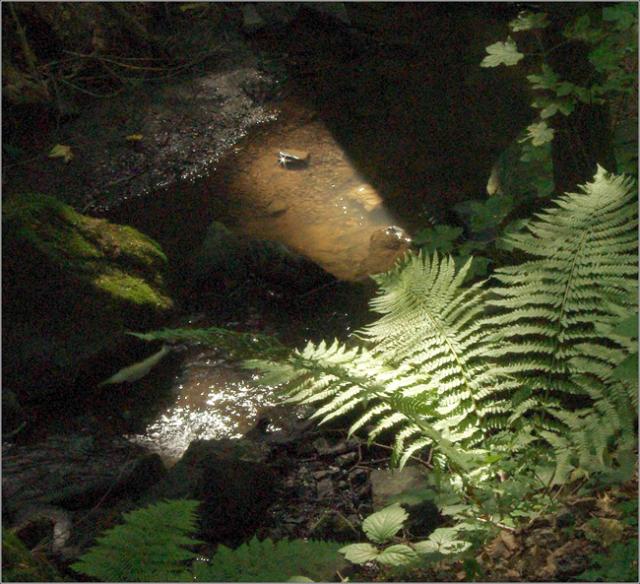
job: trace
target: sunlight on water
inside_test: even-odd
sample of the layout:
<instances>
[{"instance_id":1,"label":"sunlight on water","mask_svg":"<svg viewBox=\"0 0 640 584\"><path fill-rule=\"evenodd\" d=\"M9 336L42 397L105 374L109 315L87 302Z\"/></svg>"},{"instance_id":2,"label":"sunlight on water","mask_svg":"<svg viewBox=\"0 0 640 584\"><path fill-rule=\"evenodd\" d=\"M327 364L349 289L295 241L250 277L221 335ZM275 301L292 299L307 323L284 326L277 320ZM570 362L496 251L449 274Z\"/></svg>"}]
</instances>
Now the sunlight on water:
<instances>
[{"instance_id":1,"label":"sunlight on water","mask_svg":"<svg viewBox=\"0 0 640 584\"><path fill-rule=\"evenodd\" d=\"M181 372L176 376L175 385L178 396L175 402L141 434L129 436L130 440L141 445L158 454L169 464L173 463L184 453L191 441L200 439L239 438L248 430L252 428L261 410L275 404L274 389L259 383L259 376L246 371L236 369L224 363L213 355L201 350L195 358L187 358Z\"/></svg>"}]
</instances>

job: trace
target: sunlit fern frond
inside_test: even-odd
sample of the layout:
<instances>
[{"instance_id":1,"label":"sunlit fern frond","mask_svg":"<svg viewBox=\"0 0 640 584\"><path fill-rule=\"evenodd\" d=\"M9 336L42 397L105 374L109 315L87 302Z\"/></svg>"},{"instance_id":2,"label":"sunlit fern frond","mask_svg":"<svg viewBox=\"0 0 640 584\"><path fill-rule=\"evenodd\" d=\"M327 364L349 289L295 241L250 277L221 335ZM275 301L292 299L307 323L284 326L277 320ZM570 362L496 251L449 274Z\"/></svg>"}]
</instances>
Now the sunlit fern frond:
<instances>
[{"instance_id":1,"label":"sunlit fern frond","mask_svg":"<svg viewBox=\"0 0 640 584\"><path fill-rule=\"evenodd\" d=\"M349 349L336 342L330 345L309 343L305 349L291 354L287 362L292 372L283 390L291 401L318 406L314 416L324 423L338 416L357 411L350 433L366 427L370 442L387 432L395 436L393 459L403 465L412 454L427 446L450 449L453 443L464 448L483 440L483 421L494 430L503 426L510 410L495 395L509 392L511 381L507 379L499 382L488 371L482 356L488 334L478 325L483 309L483 294L479 284L466 288L463 284L470 262L458 270L452 257L418 255L409 257L404 264L387 274L376 276L382 292L371 304L383 317L357 334L369 341L367 348ZM248 364L271 373L278 365L263 361ZM482 394L491 395L494 401L481 402ZM491 391L483 391L482 382L491 383Z\"/></svg>"}]
</instances>

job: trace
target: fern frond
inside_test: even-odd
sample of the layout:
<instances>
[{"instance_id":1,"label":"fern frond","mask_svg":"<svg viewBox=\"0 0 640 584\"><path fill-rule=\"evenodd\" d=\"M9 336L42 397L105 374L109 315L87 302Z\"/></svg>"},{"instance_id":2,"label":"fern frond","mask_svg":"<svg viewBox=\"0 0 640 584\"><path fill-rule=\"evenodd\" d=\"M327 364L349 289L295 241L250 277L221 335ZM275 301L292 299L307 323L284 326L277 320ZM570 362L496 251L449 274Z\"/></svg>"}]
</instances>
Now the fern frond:
<instances>
[{"instance_id":1,"label":"fern frond","mask_svg":"<svg viewBox=\"0 0 640 584\"><path fill-rule=\"evenodd\" d=\"M145 508L133 511L124 515L124 524L115 527L97 539L97 544L71 566L77 572L106 582L157 581L188 581L192 579L187 562L194 559L196 555L187 548L201 543L188 535L196 531L196 512L199 501L175 500L158 503Z\"/></svg>"},{"instance_id":2,"label":"fern frond","mask_svg":"<svg viewBox=\"0 0 640 584\"><path fill-rule=\"evenodd\" d=\"M501 285L492 290L492 297L488 302L498 314L487 321L496 328L490 355L496 362L496 374L514 378L535 393L532 397L518 404L511 415L511 423L525 416L536 416L545 434L559 423L544 417L550 415L560 422L557 432L573 428L583 451L586 444L571 416L558 416L549 409L548 397L560 398L564 410L571 412L573 396L593 399L593 388L598 387L599 399L606 399L612 371L629 353L628 346L611 336L602 335L597 327L615 321L623 311L635 304L633 291L637 288L637 203L634 185L629 178L610 176L600 166L593 182L584 186L581 193L568 194L558 199L556 207L541 213L527 227L529 232L519 233L509 238L512 246L534 258L520 265L497 270L496 277ZM610 426L607 436L616 431L615 418L601 420ZM603 438L603 431L590 436Z\"/></svg>"},{"instance_id":3,"label":"fern frond","mask_svg":"<svg viewBox=\"0 0 640 584\"><path fill-rule=\"evenodd\" d=\"M337 552L342 544L326 541L283 540L274 542L269 539L261 541L255 538L235 549L220 545L210 562L199 561L194 564L195 581L202 582L288 582L295 576L302 576L313 581L332 581L343 561Z\"/></svg>"}]
</instances>

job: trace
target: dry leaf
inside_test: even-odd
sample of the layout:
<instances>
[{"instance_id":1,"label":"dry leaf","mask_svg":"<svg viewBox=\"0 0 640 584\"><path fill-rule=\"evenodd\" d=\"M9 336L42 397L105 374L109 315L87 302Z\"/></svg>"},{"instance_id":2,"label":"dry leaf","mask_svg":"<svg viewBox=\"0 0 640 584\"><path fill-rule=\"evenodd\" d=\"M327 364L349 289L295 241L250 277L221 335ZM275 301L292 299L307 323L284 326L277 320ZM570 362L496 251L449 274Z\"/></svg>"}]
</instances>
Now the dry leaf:
<instances>
[{"instance_id":1,"label":"dry leaf","mask_svg":"<svg viewBox=\"0 0 640 584\"><path fill-rule=\"evenodd\" d=\"M64 162L68 163L75 157L70 146L60 144L56 144L51 150L48 155L49 158L63 158Z\"/></svg>"}]
</instances>

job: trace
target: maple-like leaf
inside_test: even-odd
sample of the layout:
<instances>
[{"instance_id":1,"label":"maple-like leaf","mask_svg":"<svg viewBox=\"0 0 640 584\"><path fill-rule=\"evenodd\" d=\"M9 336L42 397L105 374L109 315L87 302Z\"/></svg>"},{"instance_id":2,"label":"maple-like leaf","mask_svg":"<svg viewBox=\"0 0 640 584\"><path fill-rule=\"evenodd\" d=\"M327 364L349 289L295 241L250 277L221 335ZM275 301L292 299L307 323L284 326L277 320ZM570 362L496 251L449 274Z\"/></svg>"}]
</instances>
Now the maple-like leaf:
<instances>
[{"instance_id":1,"label":"maple-like leaf","mask_svg":"<svg viewBox=\"0 0 640 584\"><path fill-rule=\"evenodd\" d=\"M517 64L525 56L519 52L514 41L509 37L506 42L498 42L488 46L486 50L488 54L483 60L480 65L482 67L495 67L503 64L507 66L511 66Z\"/></svg>"}]
</instances>

